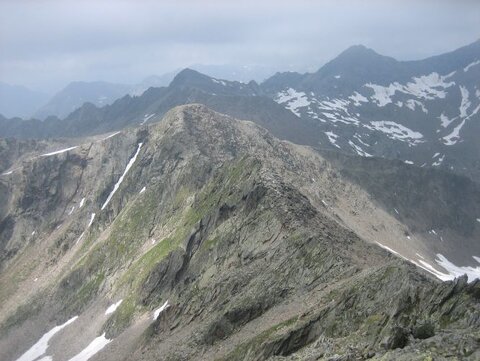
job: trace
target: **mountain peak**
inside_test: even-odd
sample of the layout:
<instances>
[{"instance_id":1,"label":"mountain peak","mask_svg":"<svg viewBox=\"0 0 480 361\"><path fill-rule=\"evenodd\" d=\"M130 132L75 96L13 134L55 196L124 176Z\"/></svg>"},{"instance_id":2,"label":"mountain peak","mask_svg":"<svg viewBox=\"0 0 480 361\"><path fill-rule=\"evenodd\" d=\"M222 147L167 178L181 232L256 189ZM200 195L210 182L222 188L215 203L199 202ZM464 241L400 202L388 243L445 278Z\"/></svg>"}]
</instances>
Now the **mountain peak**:
<instances>
[{"instance_id":1,"label":"mountain peak","mask_svg":"<svg viewBox=\"0 0 480 361\"><path fill-rule=\"evenodd\" d=\"M178 86L193 85L207 81L209 81L212 79L210 77L195 70L189 68L185 68L176 75L170 84L170 86Z\"/></svg>"},{"instance_id":2,"label":"mountain peak","mask_svg":"<svg viewBox=\"0 0 480 361\"><path fill-rule=\"evenodd\" d=\"M357 60L362 59L372 59L376 58L378 59L383 58L394 59L389 57L384 56L378 53L372 49L360 44L351 46L342 52L336 59L349 58L353 57Z\"/></svg>"}]
</instances>

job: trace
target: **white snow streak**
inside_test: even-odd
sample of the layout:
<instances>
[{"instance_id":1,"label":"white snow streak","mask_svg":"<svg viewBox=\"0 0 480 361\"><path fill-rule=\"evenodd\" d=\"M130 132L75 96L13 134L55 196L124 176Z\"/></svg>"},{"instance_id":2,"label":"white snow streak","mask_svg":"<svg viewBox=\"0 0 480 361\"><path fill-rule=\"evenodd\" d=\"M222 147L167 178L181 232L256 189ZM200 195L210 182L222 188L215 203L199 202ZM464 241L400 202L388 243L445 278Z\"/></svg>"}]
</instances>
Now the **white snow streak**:
<instances>
[{"instance_id":1,"label":"white snow streak","mask_svg":"<svg viewBox=\"0 0 480 361\"><path fill-rule=\"evenodd\" d=\"M74 149L78 148L78 146L75 146L71 147L56 151L48 153L43 154L40 156L45 157L50 156L63 153Z\"/></svg>"},{"instance_id":2,"label":"white snow streak","mask_svg":"<svg viewBox=\"0 0 480 361\"><path fill-rule=\"evenodd\" d=\"M94 213L92 213L91 216L89 223L87 227L88 228L91 226L95 218L96 214Z\"/></svg>"},{"instance_id":3,"label":"white snow streak","mask_svg":"<svg viewBox=\"0 0 480 361\"><path fill-rule=\"evenodd\" d=\"M332 132L331 131L329 132L325 132L331 144L338 148L340 148L340 146L336 144L336 143L338 136Z\"/></svg>"},{"instance_id":4,"label":"white snow streak","mask_svg":"<svg viewBox=\"0 0 480 361\"><path fill-rule=\"evenodd\" d=\"M125 176L129 170L133 165L138 155L143 144L144 143L139 143L138 146L137 150L133 157L131 158L124 171L124 172L115 185L114 188L107 198L107 199L103 205L102 204L101 210L103 210L108 204L115 193L117 191Z\"/></svg>"},{"instance_id":5,"label":"white snow streak","mask_svg":"<svg viewBox=\"0 0 480 361\"><path fill-rule=\"evenodd\" d=\"M114 133L110 135L109 135L106 137L102 139L102 141L106 140L115 136L121 133L121 131L118 131Z\"/></svg>"},{"instance_id":6,"label":"white snow streak","mask_svg":"<svg viewBox=\"0 0 480 361\"><path fill-rule=\"evenodd\" d=\"M64 328L76 320L79 316L75 316L63 324L55 327L45 334L28 350L15 361L33 361L37 359L45 354L48 348L48 344L52 337Z\"/></svg>"},{"instance_id":7,"label":"white snow streak","mask_svg":"<svg viewBox=\"0 0 480 361\"><path fill-rule=\"evenodd\" d=\"M75 356L70 359L69 361L86 361L89 359L101 350L109 343L112 341L108 339L107 338L106 340L105 333L104 334L94 339L88 346Z\"/></svg>"},{"instance_id":8,"label":"white snow streak","mask_svg":"<svg viewBox=\"0 0 480 361\"><path fill-rule=\"evenodd\" d=\"M366 126L367 128L376 130L384 133L390 138L396 140L407 142L413 145L420 142L423 137L424 136L420 133L412 130L400 124L396 123L392 121L370 121L371 126Z\"/></svg>"},{"instance_id":9,"label":"white snow streak","mask_svg":"<svg viewBox=\"0 0 480 361\"><path fill-rule=\"evenodd\" d=\"M464 118L465 117L467 116L467 111L471 104L471 103L469 100L469 93L467 89L465 87L461 86L460 87L461 95L462 97L460 107L459 109L460 113L460 117Z\"/></svg>"},{"instance_id":10,"label":"white snow streak","mask_svg":"<svg viewBox=\"0 0 480 361\"><path fill-rule=\"evenodd\" d=\"M470 69L471 68L475 66L480 64L480 60L476 60L478 61L473 62L468 65L463 69L465 71L463 72L468 72Z\"/></svg>"},{"instance_id":11,"label":"white snow streak","mask_svg":"<svg viewBox=\"0 0 480 361\"><path fill-rule=\"evenodd\" d=\"M356 92L352 94L354 95L350 95L348 98L353 100L353 104L358 107L359 106L363 104L361 103L368 103L368 99L366 98L361 94L357 92Z\"/></svg>"},{"instance_id":12,"label":"white snow streak","mask_svg":"<svg viewBox=\"0 0 480 361\"><path fill-rule=\"evenodd\" d=\"M350 140L348 142L351 147L355 150L358 155L366 157L372 157L372 155L366 152L359 146L354 143Z\"/></svg>"},{"instance_id":13,"label":"white snow streak","mask_svg":"<svg viewBox=\"0 0 480 361\"><path fill-rule=\"evenodd\" d=\"M453 145L457 143L460 138L459 133L461 129L464 125L465 123L465 119L457 126L456 126L450 134L444 137L443 136L444 144L447 145Z\"/></svg>"},{"instance_id":14,"label":"white snow streak","mask_svg":"<svg viewBox=\"0 0 480 361\"><path fill-rule=\"evenodd\" d=\"M153 320L157 320L157 319L161 312L162 312L170 306L167 300L160 308L154 311Z\"/></svg>"},{"instance_id":15,"label":"white snow streak","mask_svg":"<svg viewBox=\"0 0 480 361\"><path fill-rule=\"evenodd\" d=\"M376 242L378 245L391 253L392 253L403 258L405 257L402 256L397 252L389 247L382 244L378 242Z\"/></svg>"},{"instance_id":16,"label":"white snow streak","mask_svg":"<svg viewBox=\"0 0 480 361\"><path fill-rule=\"evenodd\" d=\"M85 197L81 199L79 206L79 208L82 208L85 202Z\"/></svg>"},{"instance_id":17,"label":"white snow streak","mask_svg":"<svg viewBox=\"0 0 480 361\"><path fill-rule=\"evenodd\" d=\"M441 254L436 254L437 258L435 260L436 263L447 271L447 273L442 272L433 267L432 265L425 261L419 259L418 262L405 257L396 251L378 242L376 242L379 246L396 255L404 259L429 272L434 275L438 278L443 281L449 281L466 274L470 283L472 281L476 278L480 278L480 266L476 267L466 266L461 267L457 266L451 262L444 256ZM480 263L480 257L473 256L476 261ZM422 258L424 257L417 253L416 255Z\"/></svg>"},{"instance_id":18,"label":"white snow streak","mask_svg":"<svg viewBox=\"0 0 480 361\"><path fill-rule=\"evenodd\" d=\"M115 312L118 307L119 307L123 300L124 299L122 299L108 307L106 311L105 310L105 315L111 314Z\"/></svg>"},{"instance_id":19,"label":"white snow streak","mask_svg":"<svg viewBox=\"0 0 480 361\"><path fill-rule=\"evenodd\" d=\"M143 194L141 193L145 192L146 188L145 186L140 190L139 194Z\"/></svg>"}]
</instances>

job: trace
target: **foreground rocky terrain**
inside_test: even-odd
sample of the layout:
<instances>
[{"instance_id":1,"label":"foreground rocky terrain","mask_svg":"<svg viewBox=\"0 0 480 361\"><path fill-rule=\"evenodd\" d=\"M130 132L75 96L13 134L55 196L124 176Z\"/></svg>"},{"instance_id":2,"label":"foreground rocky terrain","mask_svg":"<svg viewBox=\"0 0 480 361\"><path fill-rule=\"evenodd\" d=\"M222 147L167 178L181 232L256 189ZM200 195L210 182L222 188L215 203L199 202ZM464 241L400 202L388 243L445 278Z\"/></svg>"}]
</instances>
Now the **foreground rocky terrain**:
<instances>
[{"instance_id":1,"label":"foreground rocky terrain","mask_svg":"<svg viewBox=\"0 0 480 361\"><path fill-rule=\"evenodd\" d=\"M160 122L118 132L53 144L24 141L3 144L2 152L8 160L0 179L0 360L312 360L443 360L477 360L480 356L480 287L479 276L480 194L477 184L461 176L373 158L362 161L281 141L252 122L236 120L199 105L188 105L171 109Z\"/></svg>"}]
</instances>

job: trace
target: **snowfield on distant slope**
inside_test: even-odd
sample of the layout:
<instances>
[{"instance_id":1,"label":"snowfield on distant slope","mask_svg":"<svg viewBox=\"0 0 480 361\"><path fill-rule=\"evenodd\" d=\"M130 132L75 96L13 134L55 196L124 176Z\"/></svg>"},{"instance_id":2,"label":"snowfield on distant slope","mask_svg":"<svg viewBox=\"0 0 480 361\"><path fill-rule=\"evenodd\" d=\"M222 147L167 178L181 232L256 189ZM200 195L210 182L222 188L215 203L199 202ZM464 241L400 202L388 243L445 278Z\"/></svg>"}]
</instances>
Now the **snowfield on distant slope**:
<instances>
[{"instance_id":1,"label":"snowfield on distant slope","mask_svg":"<svg viewBox=\"0 0 480 361\"><path fill-rule=\"evenodd\" d=\"M276 102L283 105L298 117L300 117L300 112L299 114L298 109L304 107L308 107L311 103L306 96L305 92L299 92L292 88L288 88L288 89L282 92L278 93L275 99Z\"/></svg>"},{"instance_id":2,"label":"snowfield on distant slope","mask_svg":"<svg viewBox=\"0 0 480 361\"><path fill-rule=\"evenodd\" d=\"M370 126L365 125L365 127L379 131L385 133L388 137L392 139L401 141L406 142L412 145L415 145L422 141L423 135L419 132L414 131L400 124L396 123L392 121L372 121Z\"/></svg>"}]
</instances>

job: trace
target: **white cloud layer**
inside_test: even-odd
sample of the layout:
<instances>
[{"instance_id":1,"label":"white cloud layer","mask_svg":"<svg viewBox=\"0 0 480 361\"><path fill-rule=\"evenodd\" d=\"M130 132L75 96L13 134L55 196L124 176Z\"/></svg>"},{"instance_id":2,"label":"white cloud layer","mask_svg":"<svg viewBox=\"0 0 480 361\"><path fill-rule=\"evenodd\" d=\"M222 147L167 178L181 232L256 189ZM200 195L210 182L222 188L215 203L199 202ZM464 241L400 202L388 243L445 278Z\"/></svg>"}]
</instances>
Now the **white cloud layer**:
<instances>
[{"instance_id":1,"label":"white cloud layer","mask_svg":"<svg viewBox=\"0 0 480 361\"><path fill-rule=\"evenodd\" d=\"M105 0L101 1L41 0L2 0L0 4L0 81L45 88L62 86L73 80L99 80L134 83L149 75L164 73L194 64L266 65L279 70L313 71L351 45L360 43L374 49L380 53L402 59L420 58L451 50L477 40L480 33L479 17L480 1L401 1L357 0L333 1L252 1L207 0L203 1L147 1Z\"/></svg>"}]
</instances>

